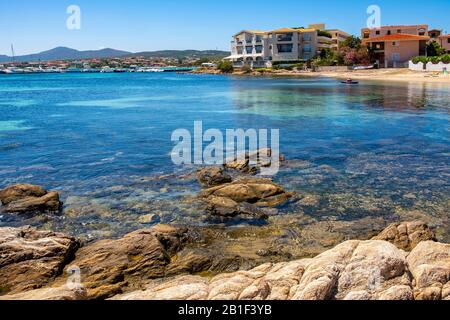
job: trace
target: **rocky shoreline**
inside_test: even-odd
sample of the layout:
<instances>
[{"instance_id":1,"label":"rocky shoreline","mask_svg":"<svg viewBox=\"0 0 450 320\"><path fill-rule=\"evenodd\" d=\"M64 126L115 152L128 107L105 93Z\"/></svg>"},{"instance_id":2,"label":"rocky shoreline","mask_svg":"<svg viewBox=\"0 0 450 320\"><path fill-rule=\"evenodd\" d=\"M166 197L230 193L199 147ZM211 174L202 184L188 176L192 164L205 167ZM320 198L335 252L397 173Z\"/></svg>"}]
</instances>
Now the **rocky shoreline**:
<instances>
[{"instance_id":1,"label":"rocky shoreline","mask_svg":"<svg viewBox=\"0 0 450 320\"><path fill-rule=\"evenodd\" d=\"M421 221L392 225L372 240L365 241L355 240L347 241L313 258L275 263L268 263L255 267L245 264L244 260L226 258L219 253L215 255L188 249L192 243L199 241L204 234L199 230L161 225L131 233L118 240L104 240L83 246L74 238L61 234L37 230L33 228L0 228L0 281L3 295L0 300L80 300L91 299L150 300L170 299L177 300L212 299L271 300L328 300L450 300L450 245L435 242L433 232ZM70 281L70 269L79 268L81 282L75 287ZM212 271L218 275L211 277L206 274Z\"/></svg>"},{"instance_id":2,"label":"rocky shoreline","mask_svg":"<svg viewBox=\"0 0 450 320\"><path fill-rule=\"evenodd\" d=\"M194 202L212 218L227 221L238 219L254 220L260 224L240 230L213 226L180 226L159 224L153 227L132 232L118 239L107 239L89 242L62 233L40 230L30 227L0 228L0 300L80 300L103 299L133 300L152 299L268 299L321 300L326 299L349 300L450 300L450 245L437 242L435 235L425 222L418 221L392 224L382 232L361 240L347 239L334 235L338 222L313 226L324 245L307 253L304 243L313 244L306 227L302 236L304 240L288 241L281 233L277 243L266 240L264 233L280 233L269 219L277 219L276 207L294 199L308 204L315 201L286 190L269 179L258 176L260 168L271 164L261 154L270 155L270 150L260 150L241 159L232 159L223 167L209 167L198 170L196 176L202 188ZM0 191L1 211L17 215L63 214L59 194L34 185L15 185ZM231 247L243 247L237 251Z\"/></svg>"}]
</instances>

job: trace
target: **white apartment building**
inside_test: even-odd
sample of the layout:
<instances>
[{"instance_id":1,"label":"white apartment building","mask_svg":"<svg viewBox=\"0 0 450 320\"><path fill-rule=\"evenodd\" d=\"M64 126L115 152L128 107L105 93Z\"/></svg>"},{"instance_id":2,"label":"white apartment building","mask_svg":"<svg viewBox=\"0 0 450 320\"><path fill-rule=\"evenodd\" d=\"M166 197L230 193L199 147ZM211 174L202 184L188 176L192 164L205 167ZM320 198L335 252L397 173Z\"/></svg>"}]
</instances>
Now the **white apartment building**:
<instances>
[{"instance_id":1,"label":"white apartment building","mask_svg":"<svg viewBox=\"0 0 450 320\"><path fill-rule=\"evenodd\" d=\"M247 65L253 68L272 66L273 62L284 62L307 61L311 59L323 49L326 48L332 49L337 48L338 41L334 45L333 38L333 33L321 30L317 28L284 28L267 32L254 30L244 30L234 35L231 47L231 56L225 58L232 61L235 67L241 67ZM337 30L336 35L336 39L342 39L343 33ZM324 26L323 24L314 26Z\"/></svg>"}]
</instances>

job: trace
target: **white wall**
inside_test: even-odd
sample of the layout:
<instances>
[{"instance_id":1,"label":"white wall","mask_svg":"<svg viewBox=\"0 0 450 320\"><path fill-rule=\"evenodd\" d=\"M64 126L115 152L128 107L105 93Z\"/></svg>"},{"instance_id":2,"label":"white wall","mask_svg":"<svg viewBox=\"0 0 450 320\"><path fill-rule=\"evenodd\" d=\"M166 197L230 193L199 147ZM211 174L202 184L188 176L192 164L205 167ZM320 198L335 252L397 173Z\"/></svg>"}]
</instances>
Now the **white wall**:
<instances>
[{"instance_id":1,"label":"white wall","mask_svg":"<svg viewBox=\"0 0 450 320\"><path fill-rule=\"evenodd\" d=\"M409 61L409 69L415 71L420 71L437 72L441 72L446 68L450 73L450 64L445 64L442 62L437 63L439 64L434 64L430 62L429 61L426 65L426 69L424 69L424 65L421 61L417 64L415 64L411 61Z\"/></svg>"},{"instance_id":2,"label":"white wall","mask_svg":"<svg viewBox=\"0 0 450 320\"><path fill-rule=\"evenodd\" d=\"M409 61L409 69L415 71L425 71L424 68L424 64L421 62L420 62L416 64L415 64L411 61Z\"/></svg>"}]
</instances>

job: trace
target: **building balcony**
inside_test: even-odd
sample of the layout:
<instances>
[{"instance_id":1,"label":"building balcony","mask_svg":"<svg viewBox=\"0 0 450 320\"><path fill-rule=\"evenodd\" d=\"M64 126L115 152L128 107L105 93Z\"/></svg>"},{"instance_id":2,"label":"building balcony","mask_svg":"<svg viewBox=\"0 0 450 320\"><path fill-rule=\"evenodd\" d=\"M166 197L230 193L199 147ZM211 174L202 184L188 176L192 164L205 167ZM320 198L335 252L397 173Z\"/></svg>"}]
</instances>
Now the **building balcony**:
<instances>
[{"instance_id":1,"label":"building balcony","mask_svg":"<svg viewBox=\"0 0 450 320\"><path fill-rule=\"evenodd\" d=\"M278 37L277 42L292 42L293 40L293 38L285 37L287 38L279 38Z\"/></svg>"},{"instance_id":2,"label":"building balcony","mask_svg":"<svg viewBox=\"0 0 450 320\"><path fill-rule=\"evenodd\" d=\"M317 39L320 42L325 43L329 43L333 40L331 38L324 36L318 36Z\"/></svg>"}]
</instances>

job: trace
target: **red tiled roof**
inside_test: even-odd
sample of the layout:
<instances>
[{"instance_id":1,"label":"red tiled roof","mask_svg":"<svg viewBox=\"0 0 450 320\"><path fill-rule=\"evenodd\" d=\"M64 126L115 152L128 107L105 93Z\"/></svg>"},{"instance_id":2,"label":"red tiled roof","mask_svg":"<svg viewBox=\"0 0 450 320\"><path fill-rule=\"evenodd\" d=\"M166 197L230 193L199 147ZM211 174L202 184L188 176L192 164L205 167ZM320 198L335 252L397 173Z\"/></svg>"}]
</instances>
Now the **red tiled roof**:
<instances>
[{"instance_id":1,"label":"red tiled roof","mask_svg":"<svg viewBox=\"0 0 450 320\"><path fill-rule=\"evenodd\" d=\"M426 24L419 24L417 25L388 25L382 26L379 28L374 28L377 29L385 29L402 28L413 28L417 27L424 28L422 27L428 28L428 25ZM370 28L365 28L362 30L370 30Z\"/></svg>"},{"instance_id":2,"label":"red tiled roof","mask_svg":"<svg viewBox=\"0 0 450 320\"><path fill-rule=\"evenodd\" d=\"M363 38L363 42L376 42L395 41L411 41L428 40L431 38L427 36L422 36L407 34L392 34L390 35L381 36L364 39Z\"/></svg>"}]
</instances>

